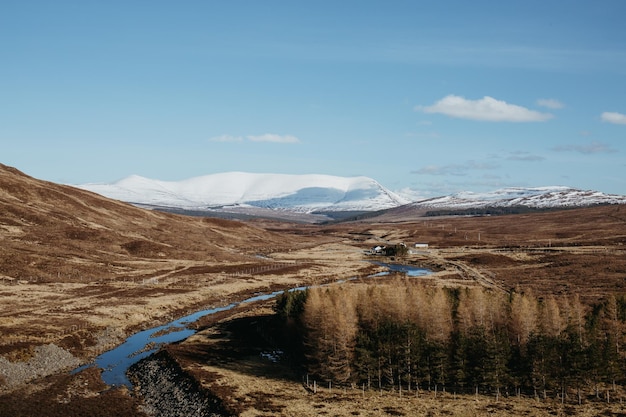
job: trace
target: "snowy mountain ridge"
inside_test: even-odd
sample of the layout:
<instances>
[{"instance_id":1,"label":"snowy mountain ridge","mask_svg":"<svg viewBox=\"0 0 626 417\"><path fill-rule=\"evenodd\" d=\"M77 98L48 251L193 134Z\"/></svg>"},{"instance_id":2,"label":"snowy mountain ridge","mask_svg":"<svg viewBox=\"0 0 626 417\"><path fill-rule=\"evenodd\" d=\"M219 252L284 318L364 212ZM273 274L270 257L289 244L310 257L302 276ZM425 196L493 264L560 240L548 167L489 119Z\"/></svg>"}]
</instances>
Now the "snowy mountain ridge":
<instances>
[{"instance_id":1,"label":"snowy mountain ridge","mask_svg":"<svg viewBox=\"0 0 626 417\"><path fill-rule=\"evenodd\" d=\"M134 175L110 184L85 184L78 187L115 199L136 204L165 207L198 210L234 206L248 206L306 213L325 211L372 211L395 207L409 203L406 199L386 189L373 179L366 177L343 177L313 174L305 175L271 174L259 174L240 172L227 172L196 177L180 181L161 181Z\"/></svg>"},{"instance_id":2,"label":"snowy mountain ridge","mask_svg":"<svg viewBox=\"0 0 626 417\"><path fill-rule=\"evenodd\" d=\"M560 186L535 187L529 188L511 187L483 193L464 192L412 202L399 194L385 188L373 179L366 177L342 177L316 174L300 175L276 174L258 174L242 172L227 172L196 177L178 181L162 181L133 175L114 183L78 185L78 187L115 199L143 206L193 210L208 210L257 208L296 213L347 212L384 210L408 204L413 207L431 210L458 210L493 207L510 207L523 206L533 208L581 207L602 204L626 204L626 196Z\"/></svg>"},{"instance_id":3,"label":"snowy mountain ridge","mask_svg":"<svg viewBox=\"0 0 626 417\"><path fill-rule=\"evenodd\" d=\"M534 187L530 188L512 187L500 189L492 192L481 193L467 192L462 192L451 195L422 200L410 204L415 207L433 209L468 209L494 207L513 207L522 206L532 208L584 207L602 204L626 204L626 196L610 194L589 190L581 190L569 187L559 186L549 186L545 187Z\"/></svg>"}]
</instances>

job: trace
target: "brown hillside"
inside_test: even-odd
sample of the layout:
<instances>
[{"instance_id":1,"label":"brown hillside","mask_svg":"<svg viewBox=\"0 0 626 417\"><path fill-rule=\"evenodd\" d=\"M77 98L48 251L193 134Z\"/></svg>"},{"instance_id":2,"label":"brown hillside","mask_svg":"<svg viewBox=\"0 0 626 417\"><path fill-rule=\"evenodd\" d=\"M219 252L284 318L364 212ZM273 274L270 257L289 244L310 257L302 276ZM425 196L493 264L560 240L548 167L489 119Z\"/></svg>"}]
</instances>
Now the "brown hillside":
<instances>
[{"instance_id":1,"label":"brown hillside","mask_svg":"<svg viewBox=\"0 0 626 417\"><path fill-rule=\"evenodd\" d=\"M237 221L185 216L142 209L75 188L35 179L13 168L0 164L0 392L3 388L2 359L29 361L35 347L54 343L84 361L121 341L124 336L137 329L154 326L208 306L218 306L245 299L255 293L348 276L373 266L361 262L358 249L342 246L340 237L310 234L272 232L255 225Z\"/></svg>"},{"instance_id":2,"label":"brown hillside","mask_svg":"<svg viewBox=\"0 0 626 417\"><path fill-rule=\"evenodd\" d=\"M159 264L166 259L177 259L215 261L240 260L249 252L255 253L261 250L271 250L288 243L275 235L239 222L179 216L141 209L82 190L35 179L11 167L0 165L0 241L3 249L0 255L0 276L19 279L68 280L89 274L102 278L115 276L133 269L137 261Z\"/></svg>"},{"instance_id":3,"label":"brown hillside","mask_svg":"<svg viewBox=\"0 0 626 417\"><path fill-rule=\"evenodd\" d=\"M334 239L277 234L243 222L176 215L142 209L75 188L35 179L11 167L0 164L0 360L4 353L10 358L30 357L33 346L55 343L81 358L89 358L136 328L154 325L208 305L222 305L232 299L242 299L247 294L276 287L297 286L313 276L300 277L299 271L311 264L293 259L272 259L272 255L316 246ZM2 376L0 372L0 391L2 387Z\"/></svg>"}]
</instances>

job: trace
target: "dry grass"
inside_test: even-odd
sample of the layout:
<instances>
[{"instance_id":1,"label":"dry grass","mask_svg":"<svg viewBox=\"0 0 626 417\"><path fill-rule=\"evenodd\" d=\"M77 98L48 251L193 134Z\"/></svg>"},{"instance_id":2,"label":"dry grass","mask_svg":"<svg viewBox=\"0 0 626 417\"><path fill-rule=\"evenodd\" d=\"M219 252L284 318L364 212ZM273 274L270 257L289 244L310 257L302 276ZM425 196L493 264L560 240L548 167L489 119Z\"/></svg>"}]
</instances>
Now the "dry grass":
<instances>
[{"instance_id":1,"label":"dry grass","mask_svg":"<svg viewBox=\"0 0 626 417\"><path fill-rule=\"evenodd\" d=\"M531 288L538 294L581 294L589 302L594 302L611 293L626 291L626 206L606 206L600 207L529 214L487 217L427 218L412 219L408 217L391 223L378 222L374 219L346 224L334 227L334 236L352 237L354 242L364 248L383 242L429 243L430 248L412 259L415 261L458 272L458 277L486 284L484 278L507 291L516 287Z\"/></svg>"},{"instance_id":2,"label":"dry grass","mask_svg":"<svg viewBox=\"0 0 626 417\"><path fill-rule=\"evenodd\" d=\"M315 265L320 259L288 252L293 249L315 247L337 239L312 236L308 237L282 236L242 222L187 217L143 210L76 189L33 179L11 168L0 166L0 355L32 345L57 343L66 347L74 354L89 359L105 347L94 342L100 333L111 327L122 329L120 336L135 329L154 325L196 309L227 304L255 292L298 285L328 276L330 267L341 273L337 265ZM274 253L288 253L284 258L269 258ZM344 268L354 271L358 268L348 262Z\"/></svg>"},{"instance_id":3,"label":"dry grass","mask_svg":"<svg viewBox=\"0 0 626 417\"><path fill-rule=\"evenodd\" d=\"M69 187L39 181L0 164L0 355L13 360L27 360L34 346L55 342L86 361L135 329L151 326L200 308L222 305L262 292L365 275L376 271L376 267L364 261L363 250L381 243L430 243L430 249L402 261L429 266L440 272L424 279L436 285L482 285L508 290L516 287L531 288L537 294L581 294L590 303L626 288L626 207L615 206L509 216L470 218L421 218L411 211L390 220L379 219L332 225L310 225L262 221L241 222L180 216L144 210ZM561 406L558 402L526 400L509 399L497 403L491 398L413 398L369 391L363 399L360 390L312 395L287 376L274 376L273 366L257 368L260 362L256 358L238 367L187 363L208 383L222 380L222 391L232 397L246 415L467 415L549 415L567 414L569 405ZM581 415L620 415L615 404L603 405L594 402L575 410L581 414L587 406L596 411ZM25 399L35 398L22 387L9 387ZM46 382L32 383L45 393ZM204 336L200 335L183 345L188 347ZM55 384L75 383L61 378Z\"/></svg>"}]
</instances>

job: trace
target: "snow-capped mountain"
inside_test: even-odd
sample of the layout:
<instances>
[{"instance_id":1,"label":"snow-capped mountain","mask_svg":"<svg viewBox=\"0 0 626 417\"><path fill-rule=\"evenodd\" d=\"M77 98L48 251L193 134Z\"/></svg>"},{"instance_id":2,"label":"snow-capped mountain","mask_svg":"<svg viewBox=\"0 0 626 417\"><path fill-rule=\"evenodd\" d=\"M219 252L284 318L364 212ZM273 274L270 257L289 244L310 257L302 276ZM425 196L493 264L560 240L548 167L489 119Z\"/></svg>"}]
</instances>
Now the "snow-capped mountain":
<instances>
[{"instance_id":1,"label":"snow-capped mountain","mask_svg":"<svg viewBox=\"0 0 626 417\"><path fill-rule=\"evenodd\" d=\"M134 175L111 184L85 184L78 187L115 199L135 204L193 210L197 210L235 206L248 206L292 211L303 213L311 213L325 211L371 211L395 207L409 203L405 199L386 189L374 180L367 177L343 177L324 175L259 174L240 172L229 172L196 177L180 181L161 181Z\"/></svg>"},{"instance_id":2,"label":"snow-capped mountain","mask_svg":"<svg viewBox=\"0 0 626 417\"><path fill-rule=\"evenodd\" d=\"M468 209L494 207L516 207L520 206L534 208L581 207L603 204L626 204L626 196L607 194L595 191L574 189L569 187L554 186L552 187L518 188L507 188L485 193L462 192L451 195L424 200L412 203L414 207L433 209Z\"/></svg>"},{"instance_id":3,"label":"snow-capped mountain","mask_svg":"<svg viewBox=\"0 0 626 417\"><path fill-rule=\"evenodd\" d=\"M555 208L564 207L581 207L602 204L626 204L626 196L607 194L595 191L583 190L560 186L525 188L507 188L485 193L464 192L412 202L408 199L386 189L373 179L366 177L342 177L326 175L315 175L259 174L240 172L229 172L196 177L180 181L162 181L134 175L114 183L78 185L78 187L115 199L143 206L190 210L244 210L261 208L296 213L375 211L406 205L417 209L438 210L458 210L503 207Z\"/></svg>"}]
</instances>

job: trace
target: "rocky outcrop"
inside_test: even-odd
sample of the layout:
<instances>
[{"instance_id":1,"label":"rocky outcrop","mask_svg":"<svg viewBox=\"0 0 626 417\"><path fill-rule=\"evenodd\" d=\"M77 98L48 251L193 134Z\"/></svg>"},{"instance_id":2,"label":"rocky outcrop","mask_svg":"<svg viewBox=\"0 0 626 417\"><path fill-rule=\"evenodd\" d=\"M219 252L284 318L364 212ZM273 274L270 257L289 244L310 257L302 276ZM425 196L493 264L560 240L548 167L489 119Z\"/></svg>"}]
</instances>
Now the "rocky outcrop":
<instances>
[{"instance_id":1,"label":"rocky outcrop","mask_svg":"<svg viewBox=\"0 0 626 417\"><path fill-rule=\"evenodd\" d=\"M142 411L150 416L159 417L220 417L232 415L223 406L220 400L209 392L203 389L198 382L186 373L175 360L171 358L166 351L160 351L139 362L131 367L128 372L129 379L133 382L136 391L143 401Z\"/></svg>"}]
</instances>

